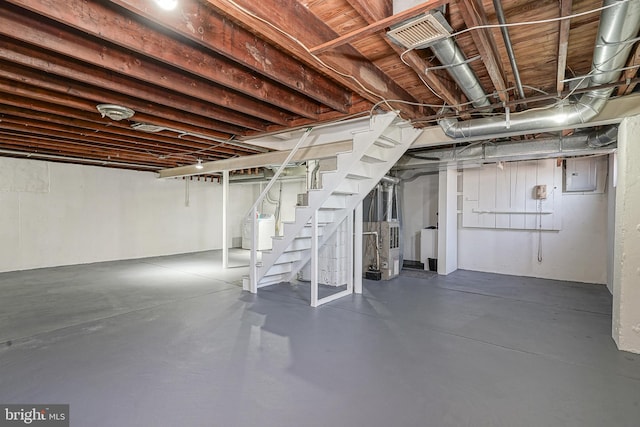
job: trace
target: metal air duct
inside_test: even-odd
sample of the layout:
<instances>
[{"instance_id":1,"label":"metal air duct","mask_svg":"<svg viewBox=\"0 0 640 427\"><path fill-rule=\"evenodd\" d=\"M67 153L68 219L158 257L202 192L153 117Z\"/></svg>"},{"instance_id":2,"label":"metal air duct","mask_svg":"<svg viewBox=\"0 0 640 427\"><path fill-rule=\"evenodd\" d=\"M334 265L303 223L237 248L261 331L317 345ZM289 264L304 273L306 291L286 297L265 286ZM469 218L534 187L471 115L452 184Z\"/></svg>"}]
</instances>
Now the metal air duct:
<instances>
[{"instance_id":1,"label":"metal air duct","mask_svg":"<svg viewBox=\"0 0 640 427\"><path fill-rule=\"evenodd\" d=\"M434 10L428 14L405 22L387 32L387 36L397 43L408 49L423 49L429 47L475 108L484 108L491 105L477 77L469 65L466 57L451 36L453 31L440 10ZM425 73L430 72L426 68Z\"/></svg>"},{"instance_id":2,"label":"metal air duct","mask_svg":"<svg viewBox=\"0 0 640 427\"><path fill-rule=\"evenodd\" d=\"M447 136L458 138L484 136L515 132L564 127L588 122L599 114L614 89L606 88L588 91L574 104L564 103L558 106L544 110L533 110L511 115L508 121L502 118L490 117L459 122L455 119L442 119L438 122ZM595 49L593 55L592 70L594 74L590 77L592 85L601 85L617 81L628 56L633 44L627 42L635 37L640 27L640 0L605 0L604 6L615 5L602 11Z\"/></svg>"},{"instance_id":3,"label":"metal air duct","mask_svg":"<svg viewBox=\"0 0 640 427\"><path fill-rule=\"evenodd\" d=\"M603 129L595 131L588 135L587 143L589 147L596 148L608 146L617 142L618 126L608 126Z\"/></svg>"},{"instance_id":4,"label":"metal air duct","mask_svg":"<svg viewBox=\"0 0 640 427\"><path fill-rule=\"evenodd\" d=\"M447 70L462 91L475 108L483 108L491 105L477 77L469 65L466 57L457 44L451 37L447 37L436 42L429 46L442 65L449 66ZM440 11L433 11L432 14L450 33L452 31L446 20Z\"/></svg>"}]
</instances>

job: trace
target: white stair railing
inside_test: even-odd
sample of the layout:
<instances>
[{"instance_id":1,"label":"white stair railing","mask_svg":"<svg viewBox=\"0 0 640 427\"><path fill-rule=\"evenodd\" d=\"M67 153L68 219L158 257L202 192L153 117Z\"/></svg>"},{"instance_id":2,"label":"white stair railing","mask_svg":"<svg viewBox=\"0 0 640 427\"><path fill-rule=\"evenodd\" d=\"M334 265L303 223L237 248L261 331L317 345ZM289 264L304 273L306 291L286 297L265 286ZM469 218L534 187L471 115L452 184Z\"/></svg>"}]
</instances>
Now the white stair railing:
<instances>
[{"instance_id":1,"label":"white stair railing","mask_svg":"<svg viewBox=\"0 0 640 427\"><path fill-rule=\"evenodd\" d=\"M307 138L311 132L313 128L309 127L305 131L287 157L277 170L272 178L266 186L250 209L245 218L250 215L251 219L251 242L252 240L250 258L249 291L252 293L257 293L258 276L257 269L257 257L258 235L257 219L258 214L257 209L271 188L275 183L283 171Z\"/></svg>"}]
</instances>

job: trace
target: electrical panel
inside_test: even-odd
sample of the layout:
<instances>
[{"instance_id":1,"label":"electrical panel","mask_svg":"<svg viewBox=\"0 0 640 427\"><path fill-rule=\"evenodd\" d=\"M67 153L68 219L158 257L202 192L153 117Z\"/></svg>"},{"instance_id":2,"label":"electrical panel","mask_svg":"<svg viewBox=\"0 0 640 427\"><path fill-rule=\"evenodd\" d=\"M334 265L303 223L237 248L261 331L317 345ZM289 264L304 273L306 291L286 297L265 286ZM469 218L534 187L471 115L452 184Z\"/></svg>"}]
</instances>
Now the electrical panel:
<instances>
[{"instance_id":1,"label":"electrical panel","mask_svg":"<svg viewBox=\"0 0 640 427\"><path fill-rule=\"evenodd\" d=\"M565 160L565 192L582 192L595 191L597 187L597 162L595 158L574 158Z\"/></svg>"}]
</instances>

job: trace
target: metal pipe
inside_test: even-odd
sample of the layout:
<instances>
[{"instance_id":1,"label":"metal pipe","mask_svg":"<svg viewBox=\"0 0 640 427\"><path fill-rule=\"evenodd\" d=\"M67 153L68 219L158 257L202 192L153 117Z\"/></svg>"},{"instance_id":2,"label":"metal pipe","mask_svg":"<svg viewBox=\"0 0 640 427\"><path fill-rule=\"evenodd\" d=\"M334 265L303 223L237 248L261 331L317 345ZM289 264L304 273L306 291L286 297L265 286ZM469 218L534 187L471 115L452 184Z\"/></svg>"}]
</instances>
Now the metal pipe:
<instances>
[{"instance_id":1,"label":"metal pipe","mask_svg":"<svg viewBox=\"0 0 640 427\"><path fill-rule=\"evenodd\" d=\"M488 117L460 122L455 119L443 119L438 122L447 136L458 138L497 135L509 132L526 132L540 129L565 127L588 122L599 114L607 102L614 88L597 88L583 94L577 102L572 104L565 102L555 107L544 110L531 110L520 113L512 114L508 120L497 117ZM591 84L602 85L617 81L621 73L618 69L624 66L632 46L630 43L619 43L636 37L640 26L640 0L621 2L617 0L605 0L604 6L616 5L602 11L592 65L592 71L598 72L591 77Z\"/></svg>"},{"instance_id":2,"label":"metal pipe","mask_svg":"<svg viewBox=\"0 0 640 427\"><path fill-rule=\"evenodd\" d=\"M380 253L379 246L379 241L378 232L374 231L368 231L361 234L366 235L374 235L375 237L376 258L376 261L375 270L380 270L380 256L379 251Z\"/></svg>"},{"instance_id":3,"label":"metal pipe","mask_svg":"<svg viewBox=\"0 0 640 427\"><path fill-rule=\"evenodd\" d=\"M400 178L387 175L386 175L382 177L380 181L384 183L393 184L397 184L400 182Z\"/></svg>"},{"instance_id":4,"label":"metal pipe","mask_svg":"<svg viewBox=\"0 0 640 427\"><path fill-rule=\"evenodd\" d=\"M385 211L383 220L390 221L393 219L393 198L395 185L393 184L387 183L382 186L387 194L386 201Z\"/></svg>"},{"instance_id":5,"label":"metal pipe","mask_svg":"<svg viewBox=\"0 0 640 427\"><path fill-rule=\"evenodd\" d=\"M525 96L514 53L508 30L506 26L506 20L503 9L501 4L501 0L493 0L495 10L498 21L502 26L500 27L509 60L511 65L518 94L521 99L525 99Z\"/></svg>"}]
</instances>

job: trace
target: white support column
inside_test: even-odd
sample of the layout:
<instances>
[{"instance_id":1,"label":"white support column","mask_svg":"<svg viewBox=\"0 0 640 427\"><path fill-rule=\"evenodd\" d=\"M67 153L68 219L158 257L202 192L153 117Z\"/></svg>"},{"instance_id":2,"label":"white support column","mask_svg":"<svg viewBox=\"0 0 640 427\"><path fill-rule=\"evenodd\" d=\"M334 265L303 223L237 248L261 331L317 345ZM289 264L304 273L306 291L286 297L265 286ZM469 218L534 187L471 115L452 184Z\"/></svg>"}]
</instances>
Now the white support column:
<instances>
[{"instance_id":1,"label":"white support column","mask_svg":"<svg viewBox=\"0 0 640 427\"><path fill-rule=\"evenodd\" d=\"M258 293L257 292L257 254L258 236L257 217L258 213L257 211L257 207L253 207L251 214L252 216L251 227L251 231L252 239L251 243L250 266L250 278L249 291L254 294Z\"/></svg>"},{"instance_id":2,"label":"white support column","mask_svg":"<svg viewBox=\"0 0 640 427\"><path fill-rule=\"evenodd\" d=\"M439 172L438 227L438 247L437 270L438 274L445 275L449 274L457 269L457 186L458 170L454 168L450 168Z\"/></svg>"},{"instance_id":3,"label":"white support column","mask_svg":"<svg viewBox=\"0 0 640 427\"><path fill-rule=\"evenodd\" d=\"M318 243L318 210L315 210L312 216L311 221L312 234L311 239L311 307L318 307L318 258L319 252Z\"/></svg>"},{"instance_id":4,"label":"white support column","mask_svg":"<svg viewBox=\"0 0 640 427\"><path fill-rule=\"evenodd\" d=\"M346 219L347 223L347 253L349 258L347 262L347 289L348 293L353 293L354 285L354 240L353 236L354 226L354 212L355 211L351 210L348 215Z\"/></svg>"},{"instance_id":5,"label":"white support column","mask_svg":"<svg viewBox=\"0 0 640 427\"><path fill-rule=\"evenodd\" d=\"M640 161L640 146L637 142L637 137L640 133L640 115L623 119L619 127L617 159L618 163L615 214L615 237L613 279L613 306L612 335L619 349L640 354Z\"/></svg>"},{"instance_id":6,"label":"white support column","mask_svg":"<svg viewBox=\"0 0 640 427\"><path fill-rule=\"evenodd\" d=\"M225 170L223 173L222 216L222 268L227 269L229 265L228 235L228 208L229 186L229 171Z\"/></svg>"},{"instance_id":7,"label":"white support column","mask_svg":"<svg viewBox=\"0 0 640 427\"><path fill-rule=\"evenodd\" d=\"M363 253L362 249L363 239L363 206L362 201L360 201L354 211L353 244L353 280L354 292L357 294L362 294Z\"/></svg>"}]
</instances>

